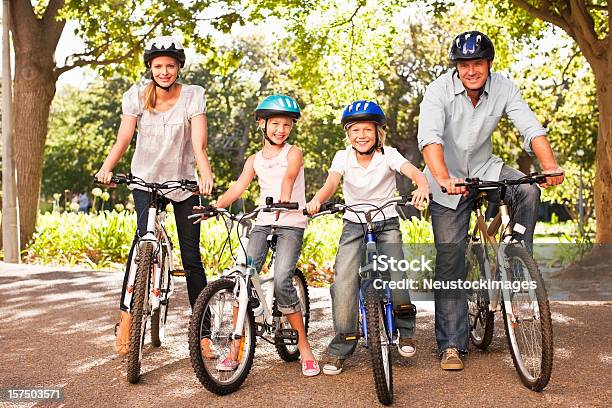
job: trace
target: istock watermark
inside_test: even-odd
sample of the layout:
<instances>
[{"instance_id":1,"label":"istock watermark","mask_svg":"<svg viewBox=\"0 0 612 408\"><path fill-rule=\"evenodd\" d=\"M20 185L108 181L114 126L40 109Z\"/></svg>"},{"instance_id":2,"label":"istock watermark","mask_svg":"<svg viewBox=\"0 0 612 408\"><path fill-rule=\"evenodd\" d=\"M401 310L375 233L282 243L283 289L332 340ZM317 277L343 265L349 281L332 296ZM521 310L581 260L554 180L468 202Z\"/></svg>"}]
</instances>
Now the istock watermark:
<instances>
[{"instance_id":1,"label":"istock watermark","mask_svg":"<svg viewBox=\"0 0 612 408\"><path fill-rule=\"evenodd\" d=\"M423 279L419 280L415 279L387 280L376 278L372 283L375 289L379 290L388 288L392 290L398 289L402 290L406 289L413 290L469 290L477 291L482 290L510 290L515 293L531 290L536 290L537 286L536 282L532 281L511 281L489 280L480 279L475 281L458 279L456 280L437 281L432 279Z\"/></svg>"},{"instance_id":2,"label":"istock watermark","mask_svg":"<svg viewBox=\"0 0 612 408\"><path fill-rule=\"evenodd\" d=\"M410 260L406 259L396 259L392 257L388 257L387 255L375 255L373 261L373 267L375 271L382 272L393 270L397 270L403 272L433 272L433 259L427 259L426 255L421 255L419 259L414 259Z\"/></svg>"}]
</instances>

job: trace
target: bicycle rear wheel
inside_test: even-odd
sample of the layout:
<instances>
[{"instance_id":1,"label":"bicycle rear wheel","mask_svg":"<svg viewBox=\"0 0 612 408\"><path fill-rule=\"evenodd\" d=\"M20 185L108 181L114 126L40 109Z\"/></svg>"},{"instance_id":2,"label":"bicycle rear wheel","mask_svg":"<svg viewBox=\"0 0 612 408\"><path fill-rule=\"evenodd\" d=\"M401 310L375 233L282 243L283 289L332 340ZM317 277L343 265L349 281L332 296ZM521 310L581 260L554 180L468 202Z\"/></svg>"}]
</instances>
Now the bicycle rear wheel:
<instances>
[{"instance_id":1,"label":"bicycle rear wheel","mask_svg":"<svg viewBox=\"0 0 612 408\"><path fill-rule=\"evenodd\" d=\"M519 244L508 246L505 251L508 280L512 282L513 288L510 292L510 299L504 299L503 306L503 312L507 338L515 367L524 385L531 390L540 391L544 389L548 383L552 372L553 354L553 339L552 324L547 293L537 265L525 247ZM508 309L507 301L511 308Z\"/></svg>"},{"instance_id":2,"label":"bicycle rear wheel","mask_svg":"<svg viewBox=\"0 0 612 408\"><path fill-rule=\"evenodd\" d=\"M296 269L292 280L293 285L296 289L301 309L305 332L308 333L308 329L310 313L310 304L308 287L303 273L298 269ZM280 357L285 361L290 362L298 360L300 355L299 350L297 345L292 345L278 344L277 342L276 349ZM291 327L288 321L285 321L282 328L290 329Z\"/></svg>"},{"instance_id":3,"label":"bicycle rear wheel","mask_svg":"<svg viewBox=\"0 0 612 408\"><path fill-rule=\"evenodd\" d=\"M139 251L133 301L131 312L133 316L130 337L130 342L128 356L127 378L130 383L137 383L140 378L140 371L142 359L142 354L144 346L147 321L150 312L149 303L149 290L150 274L153 263L153 244L149 242L145 242Z\"/></svg>"},{"instance_id":4,"label":"bicycle rear wheel","mask_svg":"<svg viewBox=\"0 0 612 408\"><path fill-rule=\"evenodd\" d=\"M385 329L384 312L381 302L380 297L374 288L370 285L366 290L365 308L366 310L368 337L368 347L370 351L371 359L376 390L379 401L384 405L390 405L393 400L393 390L392 361L388 337Z\"/></svg>"},{"instance_id":5,"label":"bicycle rear wheel","mask_svg":"<svg viewBox=\"0 0 612 408\"><path fill-rule=\"evenodd\" d=\"M485 288L472 289L467 291L468 312L469 326L469 334L471 342L478 348L483 350L487 349L492 340L494 327L494 312L489 310L489 301L488 290ZM486 252L481 242L470 239L466 253L466 257L467 279L473 281L483 280L486 281L485 266L485 260Z\"/></svg>"},{"instance_id":6,"label":"bicycle rear wheel","mask_svg":"<svg viewBox=\"0 0 612 408\"><path fill-rule=\"evenodd\" d=\"M214 393L220 395L230 394L238 389L246 378L252 365L255 349L255 324L252 309L248 306L244 322L244 327L241 340L232 340L231 336L233 332L236 319L238 299L234 294L235 280L222 278L209 284L201 293L195 303L189 327L189 345L191 362L197 378L205 388ZM205 338L211 338L212 348L217 355L216 359L204 359L201 352L201 340ZM218 366L231 352L238 362L233 370Z\"/></svg>"}]
</instances>

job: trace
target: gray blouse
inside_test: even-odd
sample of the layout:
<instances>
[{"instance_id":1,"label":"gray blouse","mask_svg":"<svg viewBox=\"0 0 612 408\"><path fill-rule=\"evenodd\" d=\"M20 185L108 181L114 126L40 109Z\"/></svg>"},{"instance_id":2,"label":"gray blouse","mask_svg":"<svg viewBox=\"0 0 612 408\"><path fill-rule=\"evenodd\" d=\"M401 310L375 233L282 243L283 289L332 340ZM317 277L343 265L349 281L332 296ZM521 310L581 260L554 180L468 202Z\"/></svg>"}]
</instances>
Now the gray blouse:
<instances>
[{"instance_id":1,"label":"gray blouse","mask_svg":"<svg viewBox=\"0 0 612 408\"><path fill-rule=\"evenodd\" d=\"M133 85L123 96L122 103L122 114L136 117L138 132L135 151L131 165L132 174L148 182L160 182L185 179L196 180L196 164L191 139L191 119L195 116L206 113L206 100L203 88L199 86L182 84L179 97L175 105L170 110L163 112L145 110L143 96L145 85ZM170 199L176 201L182 201L190 197L192 193L188 191L177 190L165 195ZM135 188L144 189L136 186Z\"/></svg>"}]
</instances>

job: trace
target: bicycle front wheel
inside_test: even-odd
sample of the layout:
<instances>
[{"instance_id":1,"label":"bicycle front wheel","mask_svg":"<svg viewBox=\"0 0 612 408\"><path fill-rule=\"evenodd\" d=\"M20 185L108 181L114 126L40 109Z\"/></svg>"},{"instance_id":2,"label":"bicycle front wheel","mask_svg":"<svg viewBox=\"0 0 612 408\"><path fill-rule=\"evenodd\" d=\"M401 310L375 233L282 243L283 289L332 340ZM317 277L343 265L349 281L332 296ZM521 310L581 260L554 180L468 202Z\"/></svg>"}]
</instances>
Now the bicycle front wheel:
<instances>
[{"instance_id":1,"label":"bicycle front wheel","mask_svg":"<svg viewBox=\"0 0 612 408\"><path fill-rule=\"evenodd\" d=\"M292 279L292 283L296 290L300 304L305 332L308 333L308 329L310 313L310 304L308 287L303 273L297 268ZM285 361L290 362L298 360L300 355L299 350L297 345L288 345L277 342L276 349L280 357ZM282 328L291 328L289 322L285 321Z\"/></svg>"},{"instance_id":2,"label":"bicycle front wheel","mask_svg":"<svg viewBox=\"0 0 612 408\"><path fill-rule=\"evenodd\" d=\"M132 323L130 335L130 341L128 357L127 378L130 383L138 383L140 376L140 371L148 316L150 312L149 303L149 290L150 274L153 264L153 244L148 242L140 248L139 253L134 291L133 302L131 311L132 315Z\"/></svg>"},{"instance_id":3,"label":"bicycle front wheel","mask_svg":"<svg viewBox=\"0 0 612 408\"><path fill-rule=\"evenodd\" d=\"M159 307L152 313L151 320L151 342L154 347L160 347L165 340L165 328L170 300L170 294L172 283L172 277L168 268L168 255L163 245L158 262L159 268L159 272L161 275L160 292L161 299Z\"/></svg>"},{"instance_id":4,"label":"bicycle front wheel","mask_svg":"<svg viewBox=\"0 0 612 408\"><path fill-rule=\"evenodd\" d=\"M380 298L374 288L371 286L366 289L365 307L366 311L368 336L368 347L370 351L375 385L378 398L383 405L390 405L393 400L393 391L392 362L388 336L385 329L384 312Z\"/></svg>"},{"instance_id":5,"label":"bicycle front wheel","mask_svg":"<svg viewBox=\"0 0 612 408\"><path fill-rule=\"evenodd\" d=\"M487 288L472 289L467 291L469 330L469 336L472 343L478 348L483 350L487 349L492 340L494 325L494 312L490 311L489 306L489 298ZM481 280L486 281L485 264L485 257L487 254L481 242L475 241L469 241L466 253L466 264L468 280L475 281Z\"/></svg>"},{"instance_id":6,"label":"bicycle front wheel","mask_svg":"<svg viewBox=\"0 0 612 408\"><path fill-rule=\"evenodd\" d=\"M240 339L231 339L238 316L238 293L234 294L235 280L222 278L209 284L201 293L195 303L189 327L189 345L191 362L197 378L206 389L218 395L225 395L236 391L246 379L252 365L255 349L255 324L252 309L248 306L244 320L243 332ZM216 354L216 358L208 358L202 355L201 344L202 339L210 339L211 351Z\"/></svg>"},{"instance_id":7,"label":"bicycle front wheel","mask_svg":"<svg viewBox=\"0 0 612 408\"><path fill-rule=\"evenodd\" d=\"M547 293L537 265L525 247L519 244L508 246L505 251L508 280L512 282L512 289L503 293L509 294L510 299L504 299L503 306L504 321L509 345L515 367L524 385L531 390L540 391L544 389L548 383L552 372L553 354L553 341L552 324Z\"/></svg>"}]
</instances>

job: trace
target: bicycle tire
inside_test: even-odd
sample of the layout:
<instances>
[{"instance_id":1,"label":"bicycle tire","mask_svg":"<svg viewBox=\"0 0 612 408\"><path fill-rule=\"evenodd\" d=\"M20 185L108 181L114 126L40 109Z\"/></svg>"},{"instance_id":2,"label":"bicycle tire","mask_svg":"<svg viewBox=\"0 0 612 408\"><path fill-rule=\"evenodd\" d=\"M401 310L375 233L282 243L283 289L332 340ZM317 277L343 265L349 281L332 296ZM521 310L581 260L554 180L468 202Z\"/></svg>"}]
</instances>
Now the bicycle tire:
<instances>
[{"instance_id":1,"label":"bicycle tire","mask_svg":"<svg viewBox=\"0 0 612 408\"><path fill-rule=\"evenodd\" d=\"M393 386L392 363L391 352L384 322L384 313L381 303L380 298L374 288L370 285L366 290L365 308L366 310L368 337L368 346L370 353L376 391L379 402L384 405L390 405L393 401Z\"/></svg>"},{"instance_id":2,"label":"bicycle tire","mask_svg":"<svg viewBox=\"0 0 612 408\"><path fill-rule=\"evenodd\" d=\"M159 308L152 312L151 321L151 344L155 347L160 347L165 339L165 327L167 320L169 305L169 292L172 278L167 268L167 262L166 258L168 255L162 245L162 252L159 267L160 273L164 274L164 278L161 283L160 288L162 292L166 294L161 297L165 297L165 300L160 302Z\"/></svg>"},{"instance_id":3,"label":"bicycle tire","mask_svg":"<svg viewBox=\"0 0 612 408\"><path fill-rule=\"evenodd\" d=\"M510 320L506 310L505 301L502 305L507 338L514 365L522 382L527 388L538 392L543 390L549 382L552 370L553 360L553 339L552 322L547 294L538 266L526 248L520 244L508 246L505 251L505 255L508 261L510 278L513 282L519 279L526 281L525 273L529 273L529 279L535 283L535 290L522 290L511 295L514 315L521 314L514 322ZM528 345L532 342L531 346L535 345L534 356L529 356L521 345ZM534 304L533 298L534 294L538 310L529 310ZM534 341L527 337L530 332L537 337ZM525 292L529 297L529 301L525 301ZM517 271L520 266L523 277ZM529 313L533 314L531 322L529 318ZM524 314L523 309L527 309Z\"/></svg>"},{"instance_id":4,"label":"bicycle tire","mask_svg":"<svg viewBox=\"0 0 612 408\"><path fill-rule=\"evenodd\" d=\"M308 329L310 314L310 305L309 292L305 277L299 269L296 269L293 278L293 282L296 287L301 304L301 309L303 316L304 328L307 335ZM296 361L299 359L300 353L297 346L289 346L282 344L276 344L276 350L283 361L290 362ZM287 321L287 327L290 327Z\"/></svg>"},{"instance_id":5,"label":"bicycle tire","mask_svg":"<svg viewBox=\"0 0 612 408\"><path fill-rule=\"evenodd\" d=\"M233 331L232 318L232 311L235 300L233 296L233 292L236 282L231 279L222 278L209 284L200 294L194 305L193 312L189 326L189 346L191 363L197 378L206 389L218 395L225 395L235 392L242 384L248 375L252 365L255 351L255 324L254 317L251 307L248 307L245 319L243 338L245 342L239 346L243 348L239 366L234 371L220 371L215 369L216 365L226 357L226 353L220 353L216 360L204 360L201 354L200 340L205 318L208 311L211 321L218 319L219 325L218 334L211 334L211 339L214 347L219 348L229 349L231 340L225 339L221 329L225 329L228 335ZM230 306L229 321L222 321L223 317L222 310L213 312L214 307L221 303L221 309L226 303ZM227 379L225 373L233 373ZM225 322L226 326L221 327Z\"/></svg>"},{"instance_id":6,"label":"bicycle tire","mask_svg":"<svg viewBox=\"0 0 612 408\"><path fill-rule=\"evenodd\" d=\"M486 350L492 341L494 329L494 312L489 309L489 301L488 290L485 288L471 289L467 292L469 335L471 343L479 349ZM480 242L474 241L470 241L468 245L466 253L466 267L468 280L487 280L484 268L484 260L485 252Z\"/></svg>"},{"instance_id":7,"label":"bicycle tire","mask_svg":"<svg viewBox=\"0 0 612 408\"><path fill-rule=\"evenodd\" d=\"M130 342L128 355L127 374L127 378L130 383L137 383L140 378L140 371L145 338L148 308L148 302L150 273L153 263L153 244L148 242L143 244L140 250L135 282L133 301L131 310L132 316L132 324L130 334Z\"/></svg>"}]
</instances>

